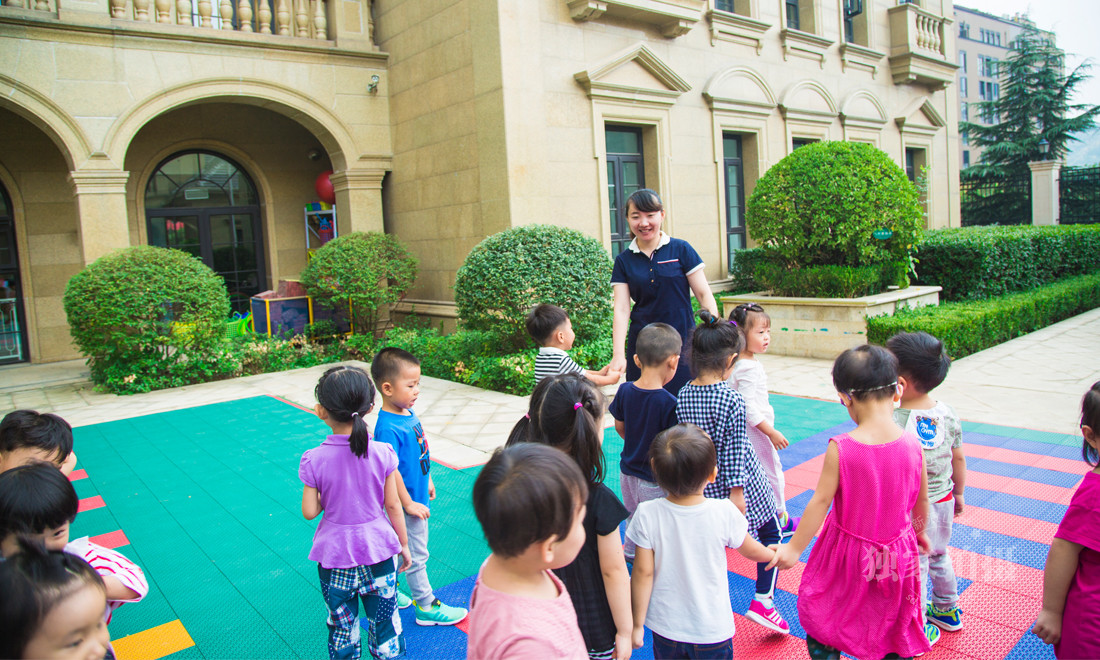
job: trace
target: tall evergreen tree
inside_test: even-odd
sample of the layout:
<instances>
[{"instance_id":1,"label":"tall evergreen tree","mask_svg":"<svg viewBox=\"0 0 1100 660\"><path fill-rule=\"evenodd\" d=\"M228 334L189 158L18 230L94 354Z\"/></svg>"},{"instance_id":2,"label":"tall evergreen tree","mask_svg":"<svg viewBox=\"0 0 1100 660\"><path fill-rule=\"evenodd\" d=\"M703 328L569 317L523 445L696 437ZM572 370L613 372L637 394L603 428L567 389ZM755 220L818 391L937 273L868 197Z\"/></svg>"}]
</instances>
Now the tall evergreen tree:
<instances>
[{"instance_id":1,"label":"tall evergreen tree","mask_svg":"<svg viewBox=\"0 0 1100 660\"><path fill-rule=\"evenodd\" d=\"M1071 103L1075 88L1089 77L1090 62L1082 63L1067 74L1065 70L1064 54L1049 37L1032 26L1028 26L1012 43L1006 59L998 64L1000 96L993 100L974 103L970 106L975 119L984 117L994 120L988 124L977 121L960 122L960 129L968 134L971 145L983 148L979 162L965 171L964 180L980 180L999 177L1026 176L1029 171L1027 162L1042 159L1040 143L1043 138L1049 143L1049 159L1061 159L1068 153L1070 144L1078 139L1075 135L1095 127L1100 106Z\"/></svg>"}]
</instances>

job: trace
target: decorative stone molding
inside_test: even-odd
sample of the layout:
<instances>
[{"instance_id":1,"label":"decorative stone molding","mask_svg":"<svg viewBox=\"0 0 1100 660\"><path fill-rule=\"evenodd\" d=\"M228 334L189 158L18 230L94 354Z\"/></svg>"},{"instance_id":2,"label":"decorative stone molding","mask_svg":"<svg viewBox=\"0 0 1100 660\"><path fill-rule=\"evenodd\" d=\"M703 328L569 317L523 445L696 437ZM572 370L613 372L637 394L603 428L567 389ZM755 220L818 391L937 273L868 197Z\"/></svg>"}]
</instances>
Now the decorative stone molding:
<instances>
[{"instance_id":1,"label":"decorative stone molding","mask_svg":"<svg viewBox=\"0 0 1100 660\"><path fill-rule=\"evenodd\" d=\"M818 82L810 80L805 80L791 86L785 90L778 104L780 111L787 120L809 125L827 125L832 123L839 113L835 102L828 90Z\"/></svg>"},{"instance_id":2,"label":"decorative stone molding","mask_svg":"<svg viewBox=\"0 0 1100 660\"><path fill-rule=\"evenodd\" d=\"M885 57L885 53L850 43L841 43L840 51L843 68L846 72L849 68L859 68L870 72L872 79L876 78L878 68Z\"/></svg>"},{"instance_id":3,"label":"decorative stone molding","mask_svg":"<svg viewBox=\"0 0 1100 660\"><path fill-rule=\"evenodd\" d=\"M574 20L580 22L599 19L607 10L607 3L599 0L570 0L567 4L570 13L570 17Z\"/></svg>"},{"instance_id":4,"label":"decorative stone molding","mask_svg":"<svg viewBox=\"0 0 1100 660\"><path fill-rule=\"evenodd\" d=\"M802 57L818 61L820 68L824 69L825 56L826 52L835 42L829 39L797 30L786 28L779 31L783 48L784 61L788 60L791 55Z\"/></svg>"},{"instance_id":5,"label":"decorative stone molding","mask_svg":"<svg viewBox=\"0 0 1100 660\"><path fill-rule=\"evenodd\" d=\"M664 36L674 38L687 34L702 17L707 0L565 0L572 19L579 22L597 20L606 15L644 23L657 27Z\"/></svg>"},{"instance_id":6,"label":"decorative stone molding","mask_svg":"<svg viewBox=\"0 0 1100 660\"><path fill-rule=\"evenodd\" d=\"M300 91L285 85L263 80L238 77L234 78L214 78L190 81L179 85L162 89L133 105L113 123L104 140L104 152L115 162L124 162L129 142L139 129L152 119L175 108L206 99L221 97L230 102L260 105L291 118L309 130L321 143L332 162L334 170L346 169L359 151L351 134L342 122L332 111Z\"/></svg>"},{"instance_id":7,"label":"decorative stone molding","mask_svg":"<svg viewBox=\"0 0 1100 660\"><path fill-rule=\"evenodd\" d=\"M895 117L894 121L903 137L922 137L929 138L933 136L946 126L945 120L928 99L926 98L909 105L901 115ZM918 120L924 119L923 123Z\"/></svg>"},{"instance_id":8,"label":"decorative stone molding","mask_svg":"<svg viewBox=\"0 0 1100 660\"><path fill-rule=\"evenodd\" d=\"M715 74L707 83L703 90L703 96L713 110L745 118L762 118L770 116L778 105L770 87L761 75L746 67L731 67Z\"/></svg>"},{"instance_id":9,"label":"decorative stone molding","mask_svg":"<svg viewBox=\"0 0 1100 660\"><path fill-rule=\"evenodd\" d=\"M382 181L388 168L380 169L357 169L334 172L330 178L334 191L364 189L373 189L380 190L382 186Z\"/></svg>"},{"instance_id":10,"label":"decorative stone molding","mask_svg":"<svg viewBox=\"0 0 1100 660\"><path fill-rule=\"evenodd\" d=\"M753 47L759 56L763 47L763 36L767 30L771 28L771 24L734 13L713 9L707 13L707 19L710 24L711 44L721 41L744 44Z\"/></svg>"},{"instance_id":11,"label":"decorative stone molding","mask_svg":"<svg viewBox=\"0 0 1100 660\"><path fill-rule=\"evenodd\" d=\"M852 129L877 132L882 130L888 120L888 115L881 101L873 93L863 90L859 90L849 95L843 104L839 115L841 123L845 130Z\"/></svg>"},{"instance_id":12,"label":"decorative stone molding","mask_svg":"<svg viewBox=\"0 0 1100 660\"><path fill-rule=\"evenodd\" d=\"M101 194L126 194L126 184L129 178L129 172L118 170L84 170L70 172L68 177L76 195Z\"/></svg>"},{"instance_id":13,"label":"decorative stone molding","mask_svg":"<svg viewBox=\"0 0 1100 660\"><path fill-rule=\"evenodd\" d=\"M576 73L574 77L592 99L600 98L630 103L646 103L666 106L674 104L681 94L691 89L689 84L642 43L618 53L601 63L589 69ZM642 86L638 80L625 76L619 77L614 75L632 64L642 69L659 86Z\"/></svg>"}]
</instances>

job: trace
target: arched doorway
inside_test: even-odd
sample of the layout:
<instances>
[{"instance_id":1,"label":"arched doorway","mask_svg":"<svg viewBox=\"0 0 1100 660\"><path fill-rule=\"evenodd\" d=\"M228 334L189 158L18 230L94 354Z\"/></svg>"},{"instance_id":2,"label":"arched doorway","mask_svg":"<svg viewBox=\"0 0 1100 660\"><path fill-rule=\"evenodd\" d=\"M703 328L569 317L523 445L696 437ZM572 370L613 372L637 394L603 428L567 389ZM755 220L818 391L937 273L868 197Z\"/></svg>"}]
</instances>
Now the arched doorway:
<instances>
[{"instance_id":1,"label":"arched doorway","mask_svg":"<svg viewBox=\"0 0 1100 660\"><path fill-rule=\"evenodd\" d=\"M161 162L145 187L145 205L149 245L179 249L198 257L225 280L233 309L243 313L249 311L249 298L266 288L262 227L258 195L255 185L245 171L226 156L206 151L188 151L175 154Z\"/></svg>"},{"instance_id":2,"label":"arched doorway","mask_svg":"<svg viewBox=\"0 0 1100 660\"><path fill-rule=\"evenodd\" d=\"M16 240L13 208L6 189L0 184L0 364L22 362L28 359L26 327Z\"/></svg>"}]
</instances>

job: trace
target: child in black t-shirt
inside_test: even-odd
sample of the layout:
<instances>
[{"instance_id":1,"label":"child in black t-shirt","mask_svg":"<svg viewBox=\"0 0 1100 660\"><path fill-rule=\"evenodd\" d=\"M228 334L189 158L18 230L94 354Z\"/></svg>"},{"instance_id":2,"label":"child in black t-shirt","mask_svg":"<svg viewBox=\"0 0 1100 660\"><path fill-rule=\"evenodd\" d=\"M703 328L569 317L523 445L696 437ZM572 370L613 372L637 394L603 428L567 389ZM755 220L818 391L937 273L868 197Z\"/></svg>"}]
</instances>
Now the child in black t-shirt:
<instances>
[{"instance_id":1,"label":"child in black t-shirt","mask_svg":"<svg viewBox=\"0 0 1100 660\"><path fill-rule=\"evenodd\" d=\"M575 460L588 481L588 495L583 523L586 535L584 544L573 563L552 570L565 585L572 599L579 625L590 658L625 660L630 657L633 625L631 610L629 578L618 528L628 513L611 490L603 482L604 464L601 421L605 409L603 396L591 382L579 374L560 374L543 379L532 393L529 411L514 427L507 442L509 446L523 442L535 442L560 449Z\"/></svg>"},{"instance_id":2,"label":"child in black t-shirt","mask_svg":"<svg viewBox=\"0 0 1100 660\"><path fill-rule=\"evenodd\" d=\"M638 381L622 383L608 410L615 419L615 430L625 440L620 462L620 482L624 505L629 513L628 524L639 503L663 497L667 494L656 482L649 463L649 450L655 435L677 424L676 411L677 398L663 388L676 374L681 352L682 338L673 327L664 323L651 323L639 332L633 361L642 371ZM633 562L635 545L628 537L623 547L627 560Z\"/></svg>"}]
</instances>

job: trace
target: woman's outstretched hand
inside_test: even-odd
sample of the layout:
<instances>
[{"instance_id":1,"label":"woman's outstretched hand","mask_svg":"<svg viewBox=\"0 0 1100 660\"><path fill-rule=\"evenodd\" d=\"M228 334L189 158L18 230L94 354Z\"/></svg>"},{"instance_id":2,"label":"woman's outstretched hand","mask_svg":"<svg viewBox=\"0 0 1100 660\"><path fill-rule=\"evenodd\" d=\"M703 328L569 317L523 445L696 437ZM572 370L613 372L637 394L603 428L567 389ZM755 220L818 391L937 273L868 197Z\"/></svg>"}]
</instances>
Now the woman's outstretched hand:
<instances>
[{"instance_id":1,"label":"woman's outstretched hand","mask_svg":"<svg viewBox=\"0 0 1100 660\"><path fill-rule=\"evenodd\" d=\"M625 372L626 366L626 358L613 358L609 364L605 368L607 372L616 371L620 373Z\"/></svg>"}]
</instances>

